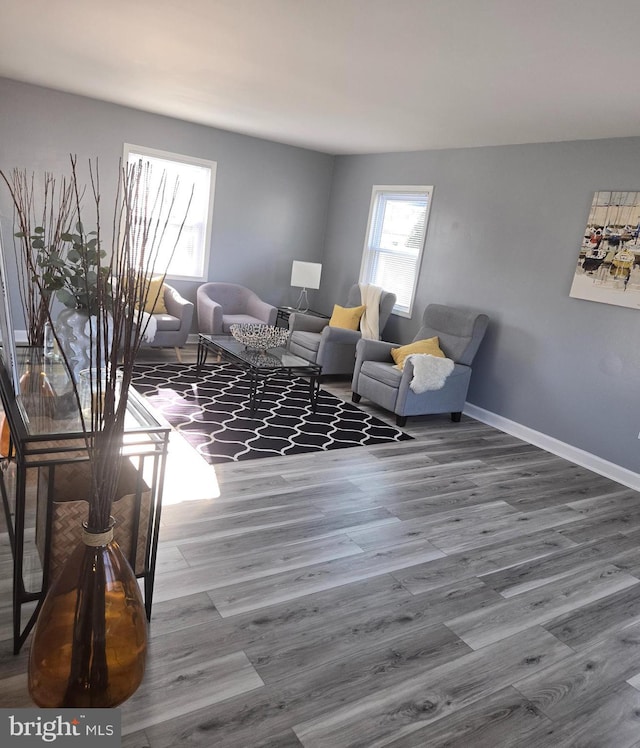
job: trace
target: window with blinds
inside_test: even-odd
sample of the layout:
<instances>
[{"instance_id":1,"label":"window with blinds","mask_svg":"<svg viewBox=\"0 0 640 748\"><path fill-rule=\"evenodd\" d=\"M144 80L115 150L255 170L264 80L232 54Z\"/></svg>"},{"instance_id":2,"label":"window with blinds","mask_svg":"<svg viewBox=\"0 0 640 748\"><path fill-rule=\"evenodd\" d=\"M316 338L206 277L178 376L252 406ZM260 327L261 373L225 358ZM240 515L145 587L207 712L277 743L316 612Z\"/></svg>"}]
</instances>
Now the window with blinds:
<instances>
[{"instance_id":1,"label":"window with blinds","mask_svg":"<svg viewBox=\"0 0 640 748\"><path fill-rule=\"evenodd\" d=\"M125 144L124 153L125 162L131 164L142 162L149 165L149 195L156 195L161 179L165 178L167 186L165 201L169 202L173 195L173 189L177 179L179 187L163 240L159 249L156 267L167 267L167 276L171 278L183 278L193 280L207 280L216 169L216 162L156 150L140 146ZM188 212L178 244L172 258L171 254L188 205Z\"/></svg>"},{"instance_id":2,"label":"window with blinds","mask_svg":"<svg viewBox=\"0 0 640 748\"><path fill-rule=\"evenodd\" d=\"M373 189L367 232L367 239L363 254L360 276L360 282L378 286L397 295L393 313L410 318L412 310L425 240L433 186L385 186L375 185Z\"/></svg>"}]
</instances>

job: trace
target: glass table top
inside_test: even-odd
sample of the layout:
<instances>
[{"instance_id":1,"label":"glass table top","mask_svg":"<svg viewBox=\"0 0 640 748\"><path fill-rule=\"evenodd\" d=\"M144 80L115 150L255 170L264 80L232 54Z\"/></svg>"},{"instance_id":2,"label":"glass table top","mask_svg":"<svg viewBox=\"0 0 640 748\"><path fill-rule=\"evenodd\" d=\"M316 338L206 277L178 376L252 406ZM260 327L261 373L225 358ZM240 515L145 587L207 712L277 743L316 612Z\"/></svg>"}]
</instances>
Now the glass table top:
<instances>
[{"instance_id":1,"label":"glass table top","mask_svg":"<svg viewBox=\"0 0 640 748\"><path fill-rule=\"evenodd\" d=\"M252 367L262 369L279 369L283 368L298 369L320 369L319 365L291 353L286 349L281 347L271 348L265 351L247 349L245 345L237 340L232 336L205 334L200 333L199 338L211 348L217 348L231 355L240 361Z\"/></svg>"},{"instance_id":2,"label":"glass table top","mask_svg":"<svg viewBox=\"0 0 640 748\"><path fill-rule=\"evenodd\" d=\"M24 346L16 348L17 364L20 381L20 392L16 400L28 436L34 437L66 435L83 432L79 406L69 376L63 362L43 357L40 350ZM142 396L132 387L129 392L125 430L129 431L163 429L169 427L160 420Z\"/></svg>"}]
</instances>

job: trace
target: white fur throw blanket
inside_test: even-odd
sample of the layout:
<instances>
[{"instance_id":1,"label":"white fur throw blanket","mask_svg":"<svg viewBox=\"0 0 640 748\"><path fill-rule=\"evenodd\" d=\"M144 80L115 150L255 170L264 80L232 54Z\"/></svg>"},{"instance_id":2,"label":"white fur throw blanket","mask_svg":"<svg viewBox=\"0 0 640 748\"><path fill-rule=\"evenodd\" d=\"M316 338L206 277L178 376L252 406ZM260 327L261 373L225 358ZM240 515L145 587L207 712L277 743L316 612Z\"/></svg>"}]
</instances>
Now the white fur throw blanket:
<instances>
[{"instance_id":1,"label":"white fur throw blanket","mask_svg":"<svg viewBox=\"0 0 640 748\"><path fill-rule=\"evenodd\" d=\"M142 313L143 337L143 342L151 343L155 337L157 329L157 321L154 316L143 311Z\"/></svg>"},{"instance_id":2,"label":"white fur throw blanket","mask_svg":"<svg viewBox=\"0 0 640 748\"><path fill-rule=\"evenodd\" d=\"M360 330L363 338L378 340L380 339L379 321L379 307L382 288L372 285L359 284L361 296L361 303L366 307L360 321Z\"/></svg>"},{"instance_id":3,"label":"white fur throw blanket","mask_svg":"<svg viewBox=\"0 0 640 748\"><path fill-rule=\"evenodd\" d=\"M143 331L142 336L142 341L148 343L153 342L157 331L157 320L153 315L145 312L136 310L136 312L139 316L139 323Z\"/></svg>"},{"instance_id":4,"label":"white fur throw blanket","mask_svg":"<svg viewBox=\"0 0 640 748\"><path fill-rule=\"evenodd\" d=\"M410 383L410 388L414 393L419 394L432 390L438 390L443 387L447 378L453 370L455 365L453 360L429 354L412 354L406 360L410 359L413 365L413 377Z\"/></svg>"}]
</instances>

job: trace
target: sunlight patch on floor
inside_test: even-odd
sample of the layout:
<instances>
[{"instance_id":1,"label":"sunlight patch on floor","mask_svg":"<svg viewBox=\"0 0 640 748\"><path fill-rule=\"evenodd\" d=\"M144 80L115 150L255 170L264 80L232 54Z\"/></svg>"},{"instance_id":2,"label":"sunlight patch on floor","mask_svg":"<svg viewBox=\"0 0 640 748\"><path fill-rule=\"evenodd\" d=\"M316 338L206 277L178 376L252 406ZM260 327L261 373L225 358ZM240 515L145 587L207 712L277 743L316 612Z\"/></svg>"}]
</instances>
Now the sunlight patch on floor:
<instances>
[{"instance_id":1,"label":"sunlight patch on floor","mask_svg":"<svg viewBox=\"0 0 640 748\"><path fill-rule=\"evenodd\" d=\"M188 501L210 500L220 496L220 491L214 467L208 464L186 441L181 435L176 432L172 431L170 435L169 450L165 473L163 496L163 505L177 504Z\"/></svg>"}]
</instances>

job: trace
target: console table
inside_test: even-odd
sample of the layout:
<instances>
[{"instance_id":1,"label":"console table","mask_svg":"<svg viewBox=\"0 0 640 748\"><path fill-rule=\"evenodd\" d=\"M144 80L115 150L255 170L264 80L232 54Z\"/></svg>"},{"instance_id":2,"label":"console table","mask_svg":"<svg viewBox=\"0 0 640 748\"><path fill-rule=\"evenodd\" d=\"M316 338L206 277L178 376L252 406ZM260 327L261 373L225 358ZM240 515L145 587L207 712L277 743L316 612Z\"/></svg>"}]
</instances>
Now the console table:
<instances>
[{"instance_id":1,"label":"console table","mask_svg":"<svg viewBox=\"0 0 640 748\"><path fill-rule=\"evenodd\" d=\"M75 397L63 364L44 358L39 350L20 346L17 351L17 365L21 375L45 376L53 390L53 397L38 400L37 393L15 392L9 372L0 356L0 396L10 431L10 441L0 466L0 489L13 561L13 629L14 653L18 653L35 622L46 593L62 557L75 547L75 541L60 537L56 534L81 529L76 517L67 521L65 513L73 505L86 516L83 497L74 492L74 476L87 475L88 457ZM127 488L126 507L118 507L125 519L116 523L116 537L136 574L143 582L146 615L150 619L165 467L171 428L133 387L129 392L125 432L121 454ZM126 539L124 545L118 538L119 530Z\"/></svg>"},{"instance_id":2,"label":"console table","mask_svg":"<svg viewBox=\"0 0 640 748\"><path fill-rule=\"evenodd\" d=\"M276 324L282 322L284 326L288 326L289 316L294 313L301 313L320 318L329 319L328 315L312 310L307 310L306 312L302 312L293 307L286 306L282 306L277 308Z\"/></svg>"}]
</instances>

